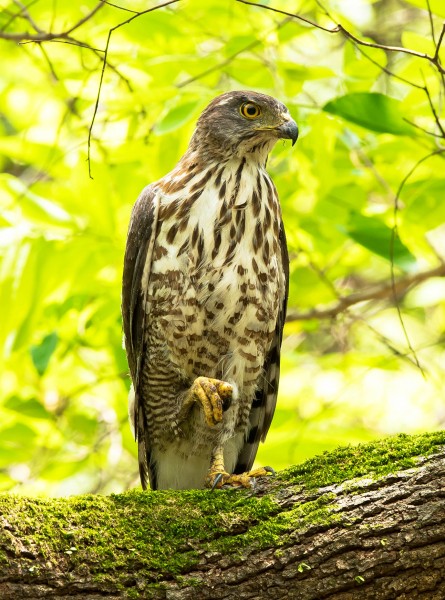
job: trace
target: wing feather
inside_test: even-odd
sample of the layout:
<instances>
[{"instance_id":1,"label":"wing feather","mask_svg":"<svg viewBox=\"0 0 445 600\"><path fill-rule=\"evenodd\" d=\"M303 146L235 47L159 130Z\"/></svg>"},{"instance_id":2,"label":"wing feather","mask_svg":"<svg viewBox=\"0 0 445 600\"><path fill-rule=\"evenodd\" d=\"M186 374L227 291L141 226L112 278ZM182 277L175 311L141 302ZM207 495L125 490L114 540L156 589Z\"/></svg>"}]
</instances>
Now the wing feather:
<instances>
[{"instance_id":1,"label":"wing feather","mask_svg":"<svg viewBox=\"0 0 445 600\"><path fill-rule=\"evenodd\" d=\"M143 357L146 351L145 333L146 313L146 299L151 269L153 250L157 232L159 209L159 196L153 186L147 186L139 196L133 208L129 228L124 261L122 295L122 311L125 345L133 387L134 395L133 414L129 416L133 422L135 437L138 442L139 465L142 485L146 489L148 478L153 487L155 483L155 475L151 470L149 457L150 453L149 441L146 431L146 418L143 404L140 400L140 372Z\"/></svg>"},{"instance_id":2,"label":"wing feather","mask_svg":"<svg viewBox=\"0 0 445 600\"><path fill-rule=\"evenodd\" d=\"M268 432L275 410L278 391L280 368L280 351L286 314L289 285L289 259L283 222L281 222L279 242L285 279L285 292L278 316L274 337L269 351L266 357L263 369L264 378L263 385L259 388L253 401L250 416L250 423L245 442L239 454L234 473L241 473L250 470L254 461L260 441L264 441Z\"/></svg>"}]
</instances>

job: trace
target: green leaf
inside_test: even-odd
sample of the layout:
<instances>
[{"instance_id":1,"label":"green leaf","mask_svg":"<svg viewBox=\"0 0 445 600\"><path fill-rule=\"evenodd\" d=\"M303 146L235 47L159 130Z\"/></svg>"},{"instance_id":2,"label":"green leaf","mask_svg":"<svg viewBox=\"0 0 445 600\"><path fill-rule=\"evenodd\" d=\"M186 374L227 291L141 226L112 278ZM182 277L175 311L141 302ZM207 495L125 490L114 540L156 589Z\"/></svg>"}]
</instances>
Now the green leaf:
<instances>
[{"instance_id":1,"label":"green leaf","mask_svg":"<svg viewBox=\"0 0 445 600\"><path fill-rule=\"evenodd\" d=\"M98 429L98 420L96 415L74 414L69 416L69 423L70 437L78 443L92 443L94 436Z\"/></svg>"},{"instance_id":2,"label":"green leaf","mask_svg":"<svg viewBox=\"0 0 445 600\"><path fill-rule=\"evenodd\" d=\"M177 129L191 119L200 100L195 100L183 103L171 109L161 120L155 127L155 132L162 135Z\"/></svg>"},{"instance_id":3,"label":"green leaf","mask_svg":"<svg viewBox=\"0 0 445 600\"><path fill-rule=\"evenodd\" d=\"M36 223L53 224L65 227L71 227L74 223L72 216L60 205L31 191L20 179L8 174L2 174L0 177L0 190L10 194L19 205L24 216L30 221Z\"/></svg>"},{"instance_id":4,"label":"green leaf","mask_svg":"<svg viewBox=\"0 0 445 600\"><path fill-rule=\"evenodd\" d=\"M5 408L18 413L22 416L26 416L35 419L50 419L53 417L36 398L24 399L17 396L9 397L4 404Z\"/></svg>"},{"instance_id":5,"label":"green leaf","mask_svg":"<svg viewBox=\"0 0 445 600\"><path fill-rule=\"evenodd\" d=\"M85 470L89 461L89 457L81 460L73 458L69 456L64 456L62 460L51 462L44 466L40 474L42 478L51 481L60 481Z\"/></svg>"},{"instance_id":6,"label":"green leaf","mask_svg":"<svg viewBox=\"0 0 445 600\"><path fill-rule=\"evenodd\" d=\"M40 376L44 375L51 357L57 345L59 339L57 333L53 332L43 338L42 342L38 345L31 347L30 351L33 363Z\"/></svg>"},{"instance_id":7,"label":"green leaf","mask_svg":"<svg viewBox=\"0 0 445 600\"><path fill-rule=\"evenodd\" d=\"M432 13L440 17L445 18L445 6L442 0L429 0L429 8ZM427 3L423 0L406 0L406 2L414 6L418 7L422 9L422 11L426 11Z\"/></svg>"},{"instance_id":8,"label":"green leaf","mask_svg":"<svg viewBox=\"0 0 445 600\"><path fill-rule=\"evenodd\" d=\"M252 45L259 41L256 36L250 35L241 35L239 36L230 36L227 42L224 46L224 53L228 56L238 53L247 49L250 50ZM260 44L256 44L256 47L260 47Z\"/></svg>"},{"instance_id":9,"label":"green leaf","mask_svg":"<svg viewBox=\"0 0 445 600\"><path fill-rule=\"evenodd\" d=\"M401 115L401 103L397 100L388 96L378 93L355 92L339 97L327 103L323 108L324 111L341 117L344 119L373 131L384 133L391 133L397 135L414 135L414 128L406 122Z\"/></svg>"},{"instance_id":10,"label":"green leaf","mask_svg":"<svg viewBox=\"0 0 445 600\"><path fill-rule=\"evenodd\" d=\"M36 436L36 432L34 430L23 423L18 422L0 431L0 447L14 449L16 448L27 447L29 450L29 446Z\"/></svg>"},{"instance_id":11,"label":"green leaf","mask_svg":"<svg viewBox=\"0 0 445 600\"><path fill-rule=\"evenodd\" d=\"M445 222L445 204L443 201L443 192L445 188L445 178L439 178L431 177L428 179L424 179L406 184L403 189L402 196L405 207L403 214L403 219L412 223L426 231L435 228L439 224Z\"/></svg>"},{"instance_id":12,"label":"green leaf","mask_svg":"<svg viewBox=\"0 0 445 600\"><path fill-rule=\"evenodd\" d=\"M357 214L353 214L346 229L347 235L355 241L372 252L388 260L391 260L391 254L396 265L404 269L416 264L416 258L397 236L392 238L393 234L392 229L379 219L374 217L367 217Z\"/></svg>"}]
</instances>

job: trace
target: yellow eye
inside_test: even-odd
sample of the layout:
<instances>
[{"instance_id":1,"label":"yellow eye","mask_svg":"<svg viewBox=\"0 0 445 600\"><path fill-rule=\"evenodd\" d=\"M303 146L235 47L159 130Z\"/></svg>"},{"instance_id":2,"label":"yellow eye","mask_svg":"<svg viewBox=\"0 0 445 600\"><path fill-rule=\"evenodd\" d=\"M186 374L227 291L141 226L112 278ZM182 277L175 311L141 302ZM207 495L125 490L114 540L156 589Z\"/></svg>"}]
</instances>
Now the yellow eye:
<instances>
[{"instance_id":1,"label":"yellow eye","mask_svg":"<svg viewBox=\"0 0 445 600\"><path fill-rule=\"evenodd\" d=\"M244 117L248 119L254 119L259 117L261 113L261 111L260 107L256 104L250 102L246 102L241 105L240 110L240 114Z\"/></svg>"}]
</instances>

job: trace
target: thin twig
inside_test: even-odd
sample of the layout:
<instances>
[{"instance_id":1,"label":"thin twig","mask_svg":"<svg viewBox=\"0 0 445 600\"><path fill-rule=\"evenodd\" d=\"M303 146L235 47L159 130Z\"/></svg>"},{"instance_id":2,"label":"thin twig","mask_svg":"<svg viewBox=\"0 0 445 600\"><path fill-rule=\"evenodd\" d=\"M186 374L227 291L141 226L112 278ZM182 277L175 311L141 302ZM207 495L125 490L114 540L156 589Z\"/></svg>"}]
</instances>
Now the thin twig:
<instances>
[{"instance_id":1,"label":"thin twig","mask_svg":"<svg viewBox=\"0 0 445 600\"><path fill-rule=\"evenodd\" d=\"M405 176L401 182L398 189L394 200L393 225L391 233L390 248L390 264L391 286L392 294L396 308L400 324L408 347L411 351L421 373L425 378L425 373L418 359L415 351L411 343L403 318L398 299L398 292L395 274L394 251L396 238L398 237L398 224L399 202L402 191L406 183L421 164L433 156L440 154L445 153L445 149L441 149L432 152L425 156L417 162ZM445 266L441 264L437 269L441 269Z\"/></svg>"},{"instance_id":2,"label":"thin twig","mask_svg":"<svg viewBox=\"0 0 445 600\"><path fill-rule=\"evenodd\" d=\"M425 89L420 85L415 83L395 73L386 67L380 64L368 54L358 45L354 43L354 47L368 60L373 64L381 69L385 73L390 76L406 84L421 90Z\"/></svg>"},{"instance_id":3,"label":"thin twig","mask_svg":"<svg viewBox=\"0 0 445 600\"><path fill-rule=\"evenodd\" d=\"M414 87L418 89L423 89L423 87L395 73L386 67L382 65L375 60L361 48L359 44L353 42L355 48L368 60L373 64L379 68L385 73L390 76L395 78L400 81ZM322 9L325 15L331 19L331 21L335 22L335 20L320 0L316 0L317 5Z\"/></svg>"},{"instance_id":4,"label":"thin twig","mask_svg":"<svg viewBox=\"0 0 445 600\"><path fill-rule=\"evenodd\" d=\"M136 14L138 14L138 11L137 11L123 7L108 1L109 0L101 0L103 3L118 9L128 12Z\"/></svg>"},{"instance_id":5,"label":"thin twig","mask_svg":"<svg viewBox=\"0 0 445 600\"><path fill-rule=\"evenodd\" d=\"M330 33L335 33L331 28L326 28L311 20L305 17L269 6L263 4L252 2L248 0L235 0L238 2L248 5L264 8L271 11L281 14L285 15L294 19L297 19L307 24L327 32Z\"/></svg>"},{"instance_id":6,"label":"thin twig","mask_svg":"<svg viewBox=\"0 0 445 600\"><path fill-rule=\"evenodd\" d=\"M180 89L212 73L220 70L224 67L228 65L240 55L264 43L263 39L258 39L251 42L219 63L178 84L176 87ZM281 28L292 19L286 18L277 24L272 31L275 31ZM266 38L269 31L265 36Z\"/></svg>"},{"instance_id":7,"label":"thin twig","mask_svg":"<svg viewBox=\"0 0 445 600\"><path fill-rule=\"evenodd\" d=\"M426 53L422 53L414 50L402 47L379 44L371 42L367 42L358 38L348 31L339 23L336 28L332 29L331 33L341 32L344 36L358 44L367 47L382 49L388 52L399 52L430 61L441 73L445 73L445 69L441 66L437 60Z\"/></svg>"},{"instance_id":8,"label":"thin twig","mask_svg":"<svg viewBox=\"0 0 445 600\"><path fill-rule=\"evenodd\" d=\"M96 12L102 8L103 8L103 3L99 2L93 9L73 26L65 32L65 35L68 35L77 29L92 18Z\"/></svg>"},{"instance_id":9,"label":"thin twig","mask_svg":"<svg viewBox=\"0 0 445 600\"><path fill-rule=\"evenodd\" d=\"M168 0L168 1L135 14L112 28L108 32L99 83L97 96L89 129L87 147L87 157L89 177L92 179L91 166L91 146L92 132L98 109L105 70L107 63L107 58L111 36L114 31L131 22L135 19L141 16L178 2L181 0Z\"/></svg>"},{"instance_id":10,"label":"thin twig","mask_svg":"<svg viewBox=\"0 0 445 600\"><path fill-rule=\"evenodd\" d=\"M236 58L241 54L250 50L254 48L263 43L262 40L255 40L233 54L228 57L223 61L199 73L195 76L188 78L175 86L180 89L216 71L218 71L232 62Z\"/></svg>"},{"instance_id":11,"label":"thin twig","mask_svg":"<svg viewBox=\"0 0 445 600\"><path fill-rule=\"evenodd\" d=\"M427 129L420 126L414 122L404 117L403 120L407 122L409 124L426 134L440 139L443 139L444 136L440 134L427 130Z\"/></svg>"},{"instance_id":12,"label":"thin twig","mask_svg":"<svg viewBox=\"0 0 445 600\"><path fill-rule=\"evenodd\" d=\"M435 108L430 95L428 87L426 83L426 81L422 72L422 75L424 79L424 88L423 88L426 95L432 112L437 126L441 133L443 138L445 138L445 132Z\"/></svg>"},{"instance_id":13,"label":"thin twig","mask_svg":"<svg viewBox=\"0 0 445 600\"><path fill-rule=\"evenodd\" d=\"M21 16L27 20L37 33L42 33L43 31L35 22L30 14L28 10L28 7L18 0L14 0L14 3L21 9L20 12L20 16Z\"/></svg>"},{"instance_id":14,"label":"thin twig","mask_svg":"<svg viewBox=\"0 0 445 600\"><path fill-rule=\"evenodd\" d=\"M436 45L435 36L435 31L434 26L433 17L430 5L430 1L428 0L426 0L428 14L430 23L431 33L432 39L434 44Z\"/></svg>"},{"instance_id":15,"label":"thin twig","mask_svg":"<svg viewBox=\"0 0 445 600\"><path fill-rule=\"evenodd\" d=\"M291 17L303 22L323 31L334 34L340 33L345 37L355 42L356 44L367 47L381 49L390 52L399 52L427 60L436 66L439 72L444 74L445 70L442 66L437 58L425 53L402 47L379 44L362 40L355 36L340 24L332 28L326 28L317 23L299 15L278 9L264 4L252 2L249 0L235 0L244 4L258 7Z\"/></svg>"},{"instance_id":16,"label":"thin twig","mask_svg":"<svg viewBox=\"0 0 445 600\"><path fill-rule=\"evenodd\" d=\"M360 319L360 323L367 327L378 339L389 351L393 353L395 357L405 361L416 368L418 368L415 360L410 357L411 351L405 352L398 349L392 342L392 341L376 329L368 322L363 319ZM423 346L420 350L424 349ZM385 359L386 362L386 356Z\"/></svg>"},{"instance_id":17,"label":"thin twig","mask_svg":"<svg viewBox=\"0 0 445 600\"><path fill-rule=\"evenodd\" d=\"M4 30L0 31L0 38L7 40L19 42L42 42L68 38L71 33L76 30L92 18L95 13L105 5L100 1L90 12L68 29L59 33L45 32L33 24L33 28L37 28L36 33L23 32L17 33L9 33ZM23 10L19 13L22 14Z\"/></svg>"},{"instance_id":18,"label":"thin twig","mask_svg":"<svg viewBox=\"0 0 445 600\"><path fill-rule=\"evenodd\" d=\"M440 49L445 33L445 22L442 27L442 28L436 48L434 56L434 58L437 61L441 60L439 58L439 56Z\"/></svg>"},{"instance_id":19,"label":"thin twig","mask_svg":"<svg viewBox=\"0 0 445 600\"><path fill-rule=\"evenodd\" d=\"M39 48L50 70L50 72L53 77L55 81L60 81L60 80L50 59L46 50L42 44L39 44Z\"/></svg>"},{"instance_id":20,"label":"thin twig","mask_svg":"<svg viewBox=\"0 0 445 600\"><path fill-rule=\"evenodd\" d=\"M91 50L97 53L102 53L105 51L99 48L96 48L86 43L70 36L65 39L58 39L48 40L49 43L57 43L71 45L86 49ZM35 43L31 40L32 41L25 41L21 42L21 45L29 44L30 43Z\"/></svg>"},{"instance_id":21,"label":"thin twig","mask_svg":"<svg viewBox=\"0 0 445 600\"><path fill-rule=\"evenodd\" d=\"M0 32L2 32L6 30L12 22L13 22L18 18L24 18L23 15L23 9L22 9L17 13L11 14L11 18L4 24L0 30ZM40 0L31 0L31 2L24 8L28 9L31 6L39 1ZM10 14L9 12L9 11L4 10L5 15L6 14Z\"/></svg>"}]
</instances>

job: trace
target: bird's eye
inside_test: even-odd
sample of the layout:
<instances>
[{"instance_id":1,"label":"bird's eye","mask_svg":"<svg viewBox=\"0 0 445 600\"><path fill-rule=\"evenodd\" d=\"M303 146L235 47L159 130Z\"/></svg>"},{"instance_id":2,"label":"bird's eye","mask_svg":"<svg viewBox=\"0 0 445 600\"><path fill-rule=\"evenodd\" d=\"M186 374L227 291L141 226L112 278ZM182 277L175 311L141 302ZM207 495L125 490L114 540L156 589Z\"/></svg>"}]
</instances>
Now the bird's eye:
<instances>
[{"instance_id":1,"label":"bird's eye","mask_svg":"<svg viewBox=\"0 0 445 600\"><path fill-rule=\"evenodd\" d=\"M260 107L256 104L250 102L246 102L241 105L240 110L240 114L244 117L248 119L254 119L259 117L261 113L261 111Z\"/></svg>"}]
</instances>

